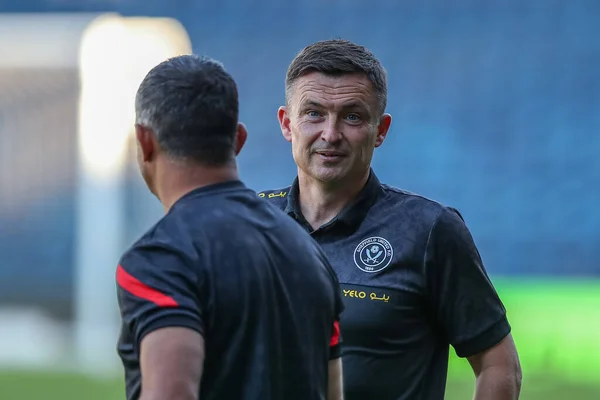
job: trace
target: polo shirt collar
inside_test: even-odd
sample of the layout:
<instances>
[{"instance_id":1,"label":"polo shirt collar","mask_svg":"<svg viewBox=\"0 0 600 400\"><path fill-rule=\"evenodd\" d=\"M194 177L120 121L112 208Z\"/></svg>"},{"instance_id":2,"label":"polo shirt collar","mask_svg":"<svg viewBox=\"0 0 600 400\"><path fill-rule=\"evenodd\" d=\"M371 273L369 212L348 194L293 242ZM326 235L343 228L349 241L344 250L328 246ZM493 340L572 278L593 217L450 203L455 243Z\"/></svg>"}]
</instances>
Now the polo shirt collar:
<instances>
[{"instance_id":1,"label":"polo shirt collar","mask_svg":"<svg viewBox=\"0 0 600 400\"><path fill-rule=\"evenodd\" d=\"M333 220L326 224L328 226L340 222L350 227L356 227L363 221L372 205L374 204L381 190L381 185L373 170L371 168L368 180L363 188L359 193L356 198L349 203ZM284 211L289 215L303 222L307 222L302 214L299 203L299 184L298 177L296 177L290 189L287 199L287 204Z\"/></svg>"}]
</instances>

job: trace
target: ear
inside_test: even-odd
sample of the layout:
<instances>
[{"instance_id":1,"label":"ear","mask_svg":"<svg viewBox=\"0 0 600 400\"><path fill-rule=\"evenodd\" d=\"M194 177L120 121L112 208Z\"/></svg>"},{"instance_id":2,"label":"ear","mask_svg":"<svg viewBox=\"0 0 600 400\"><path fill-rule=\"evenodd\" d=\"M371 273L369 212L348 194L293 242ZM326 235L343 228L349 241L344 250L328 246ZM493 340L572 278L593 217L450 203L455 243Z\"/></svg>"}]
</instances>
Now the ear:
<instances>
[{"instance_id":1,"label":"ear","mask_svg":"<svg viewBox=\"0 0 600 400\"><path fill-rule=\"evenodd\" d=\"M291 122L290 117L288 111L290 110L285 106L281 106L278 110L278 118L282 134L286 140L286 141L291 142L292 140L292 135L290 126Z\"/></svg>"},{"instance_id":2,"label":"ear","mask_svg":"<svg viewBox=\"0 0 600 400\"><path fill-rule=\"evenodd\" d=\"M153 160L156 156L158 148L158 144L153 130L147 127L135 123L135 129L136 137L138 144L138 148L141 153L141 161L145 162L149 162Z\"/></svg>"},{"instance_id":3,"label":"ear","mask_svg":"<svg viewBox=\"0 0 600 400\"><path fill-rule=\"evenodd\" d=\"M384 141L387 136L390 126L391 126L392 118L390 114L383 114L378 125L378 132L377 137L375 142L375 146L376 148L380 146Z\"/></svg>"},{"instance_id":4,"label":"ear","mask_svg":"<svg viewBox=\"0 0 600 400\"><path fill-rule=\"evenodd\" d=\"M247 130L244 124L242 123L238 123L236 135L235 140L235 153L236 157L239 154L247 139Z\"/></svg>"}]
</instances>

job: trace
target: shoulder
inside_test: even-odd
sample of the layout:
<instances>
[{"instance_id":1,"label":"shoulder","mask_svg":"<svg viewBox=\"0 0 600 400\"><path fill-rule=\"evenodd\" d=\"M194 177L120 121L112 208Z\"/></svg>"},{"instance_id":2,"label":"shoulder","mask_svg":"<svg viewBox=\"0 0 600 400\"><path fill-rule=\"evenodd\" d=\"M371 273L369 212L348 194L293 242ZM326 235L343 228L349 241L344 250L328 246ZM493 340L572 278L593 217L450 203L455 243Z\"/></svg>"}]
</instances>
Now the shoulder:
<instances>
[{"instance_id":1,"label":"shoulder","mask_svg":"<svg viewBox=\"0 0 600 400\"><path fill-rule=\"evenodd\" d=\"M136 276L153 275L163 273L168 274L175 270L188 269L199 256L189 234L185 234L184 229L172 216L166 215L129 247L123 254L119 262L119 267Z\"/></svg>"},{"instance_id":2,"label":"shoulder","mask_svg":"<svg viewBox=\"0 0 600 400\"><path fill-rule=\"evenodd\" d=\"M376 206L382 208L390 218L396 217L405 219L407 218L415 223L419 222L425 224L429 230L441 222L446 223L460 223L464 222L463 218L459 211L454 207L435 200L420 194L385 184L381 185L382 194Z\"/></svg>"},{"instance_id":3,"label":"shoulder","mask_svg":"<svg viewBox=\"0 0 600 400\"><path fill-rule=\"evenodd\" d=\"M266 200L270 203L282 209L286 207L289 195L291 190L291 186L286 187L278 189L267 190L261 191L257 193L258 197L262 198Z\"/></svg>"}]
</instances>

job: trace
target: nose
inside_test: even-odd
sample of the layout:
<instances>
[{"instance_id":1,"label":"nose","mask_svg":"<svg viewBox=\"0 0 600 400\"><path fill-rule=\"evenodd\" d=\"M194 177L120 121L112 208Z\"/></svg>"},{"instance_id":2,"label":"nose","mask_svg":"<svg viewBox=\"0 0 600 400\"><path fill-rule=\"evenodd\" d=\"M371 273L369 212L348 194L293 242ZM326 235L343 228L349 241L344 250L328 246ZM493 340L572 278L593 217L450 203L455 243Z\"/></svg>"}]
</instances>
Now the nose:
<instances>
[{"instance_id":1,"label":"nose","mask_svg":"<svg viewBox=\"0 0 600 400\"><path fill-rule=\"evenodd\" d=\"M341 141L343 136L341 131L337 122L337 118L328 118L326 124L321 134L321 139L329 143L335 143Z\"/></svg>"}]
</instances>

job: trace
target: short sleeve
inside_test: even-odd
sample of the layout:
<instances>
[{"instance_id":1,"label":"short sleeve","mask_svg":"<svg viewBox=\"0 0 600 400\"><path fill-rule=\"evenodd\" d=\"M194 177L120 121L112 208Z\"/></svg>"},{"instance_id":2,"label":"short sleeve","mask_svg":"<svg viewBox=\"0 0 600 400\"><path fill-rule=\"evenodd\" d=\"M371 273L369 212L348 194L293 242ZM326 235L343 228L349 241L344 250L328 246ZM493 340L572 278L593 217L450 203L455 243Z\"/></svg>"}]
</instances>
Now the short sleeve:
<instances>
[{"instance_id":1,"label":"short sleeve","mask_svg":"<svg viewBox=\"0 0 600 400\"><path fill-rule=\"evenodd\" d=\"M202 310L198 297L200 289L198 275L186 264L184 255L174 249L159 245L146 245L135 247L124 255L117 269L116 274L118 301L122 322L132 334L135 348L139 350L139 345L144 336L152 331L160 328L177 326L190 328L204 335L204 330Z\"/></svg>"},{"instance_id":2,"label":"short sleeve","mask_svg":"<svg viewBox=\"0 0 600 400\"><path fill-rule=\"evenodd\" d=\"M458 211L451 208L445 208L438 217L430 233L427 245L425 259L425 272L428 288L428 294L437 324L444 333L448 341L455 349L458 356L467 357L481 352L495 345L510 333L511 328L507 320L505 309L484 267L479 253L470 233Z\"/></svg>"}]
</instances>

